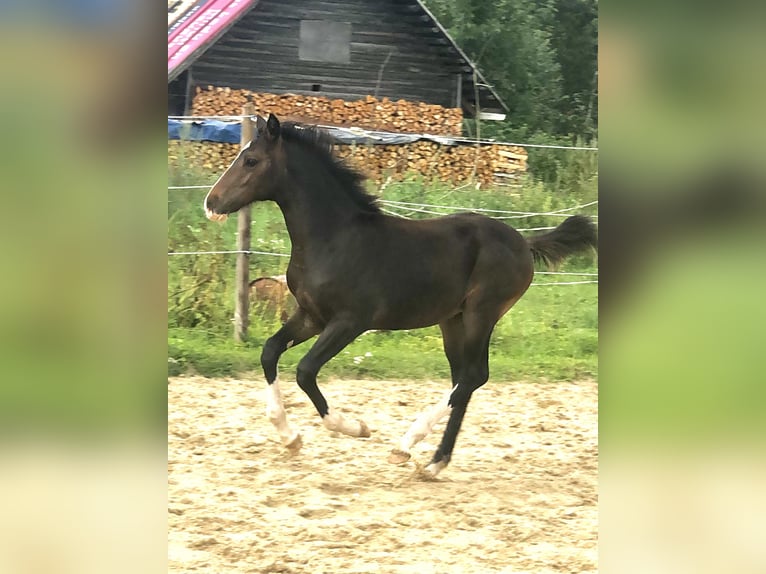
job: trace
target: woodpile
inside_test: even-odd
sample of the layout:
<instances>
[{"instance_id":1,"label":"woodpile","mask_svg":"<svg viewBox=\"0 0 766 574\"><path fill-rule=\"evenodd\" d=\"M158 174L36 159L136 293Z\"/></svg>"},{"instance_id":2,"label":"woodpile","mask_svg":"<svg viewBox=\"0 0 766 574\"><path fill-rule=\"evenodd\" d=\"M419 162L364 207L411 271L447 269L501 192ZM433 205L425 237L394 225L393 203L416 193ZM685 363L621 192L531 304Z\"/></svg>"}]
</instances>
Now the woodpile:
<instances>
[{"instance_id":1,"label":"woodpile","mask_svg":"<svg viewBox=\"0 0 766 574\"><path fill-rule=\"evenodd\" d=\"M335 153L349 164L364 173L373 181L380 182L388 179L401 180L409 174L417 174L428 181L440 181L461 184L471 182L478 182L485 186L498 182L497 174L502 173L514 178L526 171L526 153L523 148L495 145L443 145L433 142L420 140L409 144L393 145L339 145L335 147ZM514 159L505 155L510 153L519 159Z\"/></svg>"},{"instance_id":2,"label":"woodpile","mask_svg":"<svg viewBox=\"0 0 766 574\"><path fill-rule=\"evenodd\" d=\"M373 130L406 133L421 133L460 136L462 127L462 110L424 103L401 100L392 101L387 98L377 99L371 95L354 102L317 96L259 93L222 87L208 86L207 90L198 86L192 105L192 115L199 116L224 115L240 115L243 105L251 100L259 115L277 114L280 120L348 127L353 126Z\"/></svg>"},{"instance_id":3,"label":"woodpile","mask_svg":"<svg viewBox=\"0 0 766 574\"><path fill-rule=\"evenodd\" d=\"M194 141L168 140L168 164L171 169L182 168L193 168L197 170L209 171L218 174L222 172L229 166L240 150L240 145L205 141L201 142Z\"/></svg>"},{"instance_id":4,"label":"woodpile","mask_svg":"<svg viewBox=\"0 0 766 574\"><path fill-rule=\"evenodd\" d=\"M521 147L489 144L479 146L471 145L457 145L449 146L421 140L413 143L393 145L335 145L335 153L374 182L380 183L389 179L395 181L403 179L408 175L417 174L427 181L440 181L458 184L477 182L483 186L508 183L515 180L526 171L527 161L526 151ZM240 145L208 142L196 142L169 140L168 156L171 167L192 166L219 174L227 168L239 152Z\"/></svg>"},{"instance_id":5,"label":"woodpile","mask_svg":"<svg viewBox=\"0 0 766 574\"><path fill-rule=\"evenodd\" d=\"M403 133L426 133L437 135L460 136L462 115L461 109L449 109L441 106L401 100L394 102L384 98L379 100L371 96L355 101L333 100L322 97L287 94L278 95L219 87L198 88L193 103L192 114L198 116L223 115L240 115L244 104L251 99L258 115L274 113L284 120ZM335 145L335 153L375 182L404 179L407 175L418 174L426 180L487 185L513 183L527 169L527 153L522 147L485 144L478 146L472 144L444 145L426 140L394 145ZM239 145L208 142L182 142L169 140L169 164L180 166L192 166L217 173L224 171L239 152Z\"/></svg>"}]
</instances>

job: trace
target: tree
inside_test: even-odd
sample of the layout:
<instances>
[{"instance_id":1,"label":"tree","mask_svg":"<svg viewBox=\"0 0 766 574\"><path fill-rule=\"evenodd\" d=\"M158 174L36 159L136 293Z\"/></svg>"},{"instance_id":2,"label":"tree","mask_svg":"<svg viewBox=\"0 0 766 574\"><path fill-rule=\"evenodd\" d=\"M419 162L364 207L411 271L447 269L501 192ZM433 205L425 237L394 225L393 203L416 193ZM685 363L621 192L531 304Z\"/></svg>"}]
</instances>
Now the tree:
<instances>
[{"instance_id":1,"label":"tree","mask_svg":"<svg viewBox=\"0 0 766 574\"><path fill-rule=\"evenodd\" d=\"M564 135L573 134L589 139L596 135L598 111L597 84L598 33L597 26L598 9L597 0L556 0L552 39L561 71L562 91L562 99L559 105L559 115L556 132Z\"/></svg>"},{"instance_id":2,"label":"tree","mask_svg":"<svg viewBox=\"0 0 766 574\"><path fill-rule=\"evenodd\" d=\"M486 77L511 109L506 122L486 126L491 133L544 134L590 138L594 133L597 109L596 90L597 0L425 0L428 6Z\"/></svg>"}]
</instances>

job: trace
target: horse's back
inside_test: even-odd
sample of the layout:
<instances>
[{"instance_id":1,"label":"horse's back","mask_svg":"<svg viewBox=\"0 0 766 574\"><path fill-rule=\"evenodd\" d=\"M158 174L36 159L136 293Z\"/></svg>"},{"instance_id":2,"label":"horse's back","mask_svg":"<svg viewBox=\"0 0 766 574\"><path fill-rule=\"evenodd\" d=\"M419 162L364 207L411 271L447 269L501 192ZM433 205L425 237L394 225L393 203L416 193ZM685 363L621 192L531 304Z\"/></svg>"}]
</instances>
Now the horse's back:
<instances>
[{"instance_id":1,"label":"horse's back","mask_svg":"<svg viewBox=\"0 0 766 574\"><path fill-rule=\"evenodd\" d=\"M408 236L415 242L421 242L426 236L430 239L436 238L454 250L467 249L474 252L477 257L481 254L496 261L494 262L502 266L504 259L516 265L531 261L531 254L525 238L515 229L498 220L473 212L465 212L437 218L414 221L406 221L398 225L402 236Z\"/></svg>"}]
</instances>

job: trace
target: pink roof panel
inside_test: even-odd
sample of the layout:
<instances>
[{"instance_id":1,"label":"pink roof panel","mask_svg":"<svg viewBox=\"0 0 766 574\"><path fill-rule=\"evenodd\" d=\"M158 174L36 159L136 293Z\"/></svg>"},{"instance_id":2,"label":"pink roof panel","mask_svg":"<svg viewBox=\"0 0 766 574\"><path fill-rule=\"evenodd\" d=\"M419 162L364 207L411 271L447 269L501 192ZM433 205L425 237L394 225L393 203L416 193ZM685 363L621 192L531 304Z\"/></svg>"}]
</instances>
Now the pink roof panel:
<instances>
[{"instance_id":1,"label":"pink roof panel","mask_svg":"<svg viewBox=\"0 0 766 574\"><path fill-rule=\"evenodd\" d=\"M189 59L203 51L210 45L241 16L254 4L256 0L200 0L196 2L186 2L182 4L183 13L174 17L172 25L169 18L168 37L168 73L169 77L186 67L186 63Z\"/></svg>"}]
</instances>

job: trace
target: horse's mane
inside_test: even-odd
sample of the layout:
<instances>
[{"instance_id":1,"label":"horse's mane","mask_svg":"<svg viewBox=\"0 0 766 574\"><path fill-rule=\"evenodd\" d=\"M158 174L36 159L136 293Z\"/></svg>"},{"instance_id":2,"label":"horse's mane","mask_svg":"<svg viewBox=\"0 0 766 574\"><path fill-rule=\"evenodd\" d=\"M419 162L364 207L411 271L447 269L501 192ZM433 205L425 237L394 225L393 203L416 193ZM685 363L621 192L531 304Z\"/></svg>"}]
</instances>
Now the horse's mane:
<instances>
[{"instance_id":1,"label":"horse's mane","mask_svg":"<svg viewBox=\"0 0 766 574\"><path fill-rule=\"evenodd\" d=\"M304 126L300 124L289 122L282 122L280 130L281 136L286 142L296 144L313 155L331 173L341 186L344 192L366 213L380 213L380 209L377 203L377 197L366 193L364 186L365 176L347 165L333 154L333 140L327 132L315 126Z\"/></svg>"}]
</instances>

